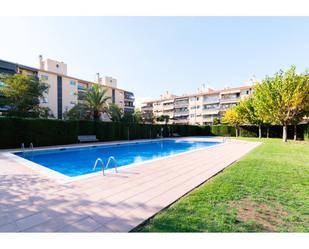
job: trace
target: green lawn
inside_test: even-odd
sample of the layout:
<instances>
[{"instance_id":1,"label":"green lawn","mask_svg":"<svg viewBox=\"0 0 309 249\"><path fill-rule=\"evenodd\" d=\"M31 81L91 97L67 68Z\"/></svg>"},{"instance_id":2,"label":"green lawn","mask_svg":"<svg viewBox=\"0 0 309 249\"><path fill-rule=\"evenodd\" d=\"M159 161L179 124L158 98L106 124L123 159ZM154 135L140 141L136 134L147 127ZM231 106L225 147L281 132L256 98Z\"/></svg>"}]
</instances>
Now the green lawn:
<instances>
[{"instance_id":1,"label":"green lawn","mask_svg":"<svg viewBox=\"0 0 309 249\"><path fill-rule=\"evenodd\" d=\"M151 219L134 230L144 232L264 232L268 231L285 232L309 232L309 143L301 142L292 142L284 143L277 139L262 139L263 144L215 177Z\"/></svg>"}]
</instances>

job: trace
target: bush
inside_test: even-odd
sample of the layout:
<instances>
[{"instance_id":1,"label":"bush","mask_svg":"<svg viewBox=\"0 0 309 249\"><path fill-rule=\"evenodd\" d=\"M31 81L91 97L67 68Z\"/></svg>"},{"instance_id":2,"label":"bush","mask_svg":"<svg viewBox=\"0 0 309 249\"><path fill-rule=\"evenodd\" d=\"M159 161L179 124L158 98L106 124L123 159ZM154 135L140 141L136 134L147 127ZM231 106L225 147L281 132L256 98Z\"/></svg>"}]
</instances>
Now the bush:
<instances>
[{"instance_id":1,"label":"bush","mask_svg":"<svg viewBox=\"0 0 309 249\"><path fill-rule=\"evenodd\" d=\"M19 148L23 142L27 148L31 142L36 146L43 146L67 144L77 143L77 135L95 135L101 141L144 139L156 138L158 136L169 137L176 133L182 136L227 136L225 135L235 136L235 128L231 126L220 125L212 126L182 125L166 125L144 124L113 122L105 122L81 121L75 120L71 121L42 119L28 119L18 118L0 117L0 148ZM242 126L240 129L240 135L258 137L258 127L254 126ZM299 125L297 128L298 138L309 140L309 124L305 125ZM282 137L282 126L270 126L269 131L270 137ZM293 126L290 126L288 130L289 138L293 138ZM266 138L266 127L262 127L262 135Z\"/></svg>"},{"instance_id":2,"label":"bush","mask_svg":"<svg viewBox=\"0 0 309 249\"><path fill-rule=\"evenodd\" d=\"M236 131L234 127L225 125L213 125L215 126L211 126L210 129L211 134L215 136L234 136L236 135Z\"/></svg>"},{"instance_id":3,"label":"bush","mask_svg":"<svg viewBox=\"0 0 309 249\"><path fill-rule=\"evenodd\" d=\"M309 124L305 125L304 126L304 140L309 141Z\"/></svg>"},{"instance_id":4,"label":"bush","mask_svg":"<svg viewBox=\"0 0 309 249\"><path fill-rule=\"evenodd\" d=\"M206 126L180 125L158 125L112 122L100 122L71 120L73 121L63 120L37 119L29 119L0 117L0 148L19 148L23 142L27 148L31 142L36 146L42 146L68 144L77 143L77 135L96 135L100 141L143 139L156 138L158 134L160 137L162 128L162 137L170 137L173 133L177 133L182 136L210 135L210 128Z\"/></svg>"}]
</instances>

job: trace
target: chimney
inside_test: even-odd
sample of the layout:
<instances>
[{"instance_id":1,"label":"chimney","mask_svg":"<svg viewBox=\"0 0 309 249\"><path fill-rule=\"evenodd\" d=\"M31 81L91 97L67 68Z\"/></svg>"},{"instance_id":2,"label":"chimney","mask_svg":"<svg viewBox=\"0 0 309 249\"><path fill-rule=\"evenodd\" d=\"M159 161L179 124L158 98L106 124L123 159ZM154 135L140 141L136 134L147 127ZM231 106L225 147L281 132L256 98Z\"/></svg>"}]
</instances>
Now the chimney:
<instances>
[{"instance_id":1,"label":"chimney","mask_svg":"<svg viewBox=\"0 0 309 249\"><path fill-rule=\"evenodd\" d=\"M44 66L43 57L42 55L39 55L39 68L43 70L44 70Z\"/></svg>"}]
</instances>

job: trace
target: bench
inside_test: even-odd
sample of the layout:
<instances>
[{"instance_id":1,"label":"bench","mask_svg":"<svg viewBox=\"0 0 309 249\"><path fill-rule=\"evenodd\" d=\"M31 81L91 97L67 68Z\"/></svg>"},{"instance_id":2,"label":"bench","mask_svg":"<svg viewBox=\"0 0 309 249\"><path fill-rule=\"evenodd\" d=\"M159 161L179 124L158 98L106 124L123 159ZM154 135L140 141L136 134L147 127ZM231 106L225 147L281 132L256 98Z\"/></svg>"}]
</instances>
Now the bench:
<instances>
[{"instance_id":1,"label":"bench","mask_svg":"<svg viewBox=\"0 0 309 249\"><path fill-rule=\"evenodd\" d=\"M99 141L96 137L95 135L79 135L78 138L78 142L95 142Z\"/></svg>"}]
</instances>

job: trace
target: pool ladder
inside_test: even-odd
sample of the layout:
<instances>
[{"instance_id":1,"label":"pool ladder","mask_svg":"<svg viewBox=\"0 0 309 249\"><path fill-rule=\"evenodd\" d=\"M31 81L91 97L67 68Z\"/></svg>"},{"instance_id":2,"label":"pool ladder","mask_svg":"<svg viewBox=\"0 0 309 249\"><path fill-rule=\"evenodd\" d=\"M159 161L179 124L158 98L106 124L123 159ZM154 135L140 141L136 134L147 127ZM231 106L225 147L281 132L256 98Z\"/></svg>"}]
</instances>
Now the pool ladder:
<instances>
[{"instance_id":1,"label":"pool ladder","mask_svg":"<svg viewBox=\"0 0 309 249\"><path fill-rule=\"evenodd\" d=\"M24 154L25 150L25 146L23 142L21 145L21 150ZM33 148L33 143L31 142L29 146L30 151L33 152L34 146Z\"/></svg>"},{"instance_id":2,"label":"pool ladder","mask_svg":"<svg viewBox=\"0 0 309 249\"><path fill-rule=\"evenodd\" d=\"M222 138L222 142L225 143L232 140L230 139L232 138L225 136L223 136Z\"/></svg>"},{"instance_id":3,"label":"pool ladder","mask_svg":"<svg viewBox=\"0 0 309 249\"><path fill-rule=\"evenodd\" d=\"M97 158L94 165L93 170L95 170L98 163L100 162L102 166L102 173L104 177L105 175L105 170L109 168L108 167L111 161L115 162L114 163L115 174L116 173L118 173L117 167L117 163L116 159L112 156L110 156L106 165L106 166L105 168L104 163L102 159L101 158Z\"/></svg>"}]
</instances>

